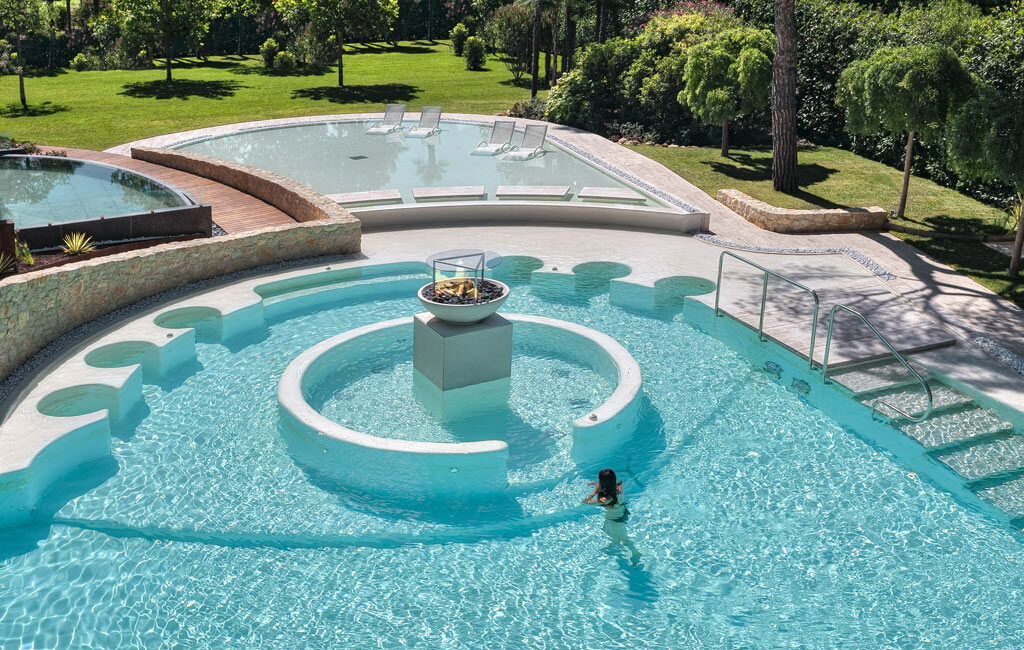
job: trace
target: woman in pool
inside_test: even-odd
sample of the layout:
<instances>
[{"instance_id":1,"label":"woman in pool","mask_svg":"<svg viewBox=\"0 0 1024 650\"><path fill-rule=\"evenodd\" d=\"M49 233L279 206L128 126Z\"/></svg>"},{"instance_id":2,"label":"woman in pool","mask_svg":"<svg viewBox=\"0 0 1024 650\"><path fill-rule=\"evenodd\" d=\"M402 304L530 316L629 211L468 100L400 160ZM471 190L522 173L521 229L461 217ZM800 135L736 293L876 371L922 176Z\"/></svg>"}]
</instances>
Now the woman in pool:
<instances>
[{"instance_id":1,"label":"woman in pool","mask_svg":"<svg viewBox=\"0 0 1024 650\"><path fill-rule=\"evenodd\" d=\"M583 500L584 504L601 506L604 511L604 531L612 539L612 545L621 544L630 550L632 563L636 565L641 555L628 536L626 528L629 513L623 495L622 483L618 481L613 470L607 468L600 471L597 483L590 483L595 486L593 492Z\"/></svg>"}]
</instances>

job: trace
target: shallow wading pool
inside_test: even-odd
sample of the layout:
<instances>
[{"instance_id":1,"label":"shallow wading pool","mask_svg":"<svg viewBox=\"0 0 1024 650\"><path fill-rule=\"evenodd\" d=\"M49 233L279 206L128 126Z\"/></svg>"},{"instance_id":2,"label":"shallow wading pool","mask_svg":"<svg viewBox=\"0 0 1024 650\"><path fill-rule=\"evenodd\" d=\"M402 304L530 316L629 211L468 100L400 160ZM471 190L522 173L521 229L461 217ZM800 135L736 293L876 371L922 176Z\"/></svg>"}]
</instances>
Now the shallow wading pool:
<instances>
[{"instance_id":1,"label":"shallow wading pool","mask_svg":"<svg viewBox=\"0 0 1024 650\"><path fill-rule=\"evenodd\" d=\"M203 154L268 170L304 184L325 195L397 189L406 203L414 203L413 188L464 187L482 186L488 200L494 200L499 186L565 186L569 187L568 200L579 201L578 193L585 187L640 191L637 187L570 152L548 139L544 154L529 160L517 160L504 154L491 157L471 155L477 145L490 137L491 126L464 122L442 121L440 134L426 138L407 137L401 132L384 135L367 134L371 121L333 121L329 122L266 128L255 128L179 144L173 148L189 153ZM639 193L639 202L628 203L658 207L665 205L650 195ZM524 135L517 131L512 144L520 143ZM415 126L416 122L405 122L404 129Z\"/></svg>"},{"instance_id":2,"label":"shallow wading pool","mask_svg":"<svg viewBox=\"0 0 1024 650\"><path fill-rule=\"evenodd\" d=\"M513 287L504 311L543 316L584 325L614 338L635 358L643 374L643 402L634 437L607 458L581 465L571 458L571 422L605 400L614 386L602 375L553 349L515 345L509 400L474 422L441 418L417 402L408 347L398 347L361 371L336 377L308 395L317 410L337 422L392 438L455 442L484 437L509 443L508 489L492 497L465 502L421 498L414 487L389 496L347 488L304 462L279 414L276 392L283 369L304 350L341 332L420 312L414 290L423 284L426 269L400 268L335 282L281 285L262 292L265 325L224 339L216 319L188 318L165 326L196 325L196 356L170 372L146 374L142 401L112 424L113 453L59 483L44 496L33 521L0 534L0 645L47 647L463 647L471 648L748 647L949 647L1016 646L1024 643L1021 543L1006 525L919 478L905 462L874 444L884 429L862 430L863 408L816 384L808 400L765 374L744 354L748 333L691 299L662 300L655 311L622 308L609 294L608 276L578 274L573 285L549 286L530 272L540 261L509 257L496 275ZM631 513L626 526L642 557L638 565L608 541L598 512L579 505L596 470L607 463L620 473ZM136 358L125 349L92 362L115 366ZM800 368L777 351L789 374ZM402 479L381 474L382 485Z\"/></svg>"}]
</instances>

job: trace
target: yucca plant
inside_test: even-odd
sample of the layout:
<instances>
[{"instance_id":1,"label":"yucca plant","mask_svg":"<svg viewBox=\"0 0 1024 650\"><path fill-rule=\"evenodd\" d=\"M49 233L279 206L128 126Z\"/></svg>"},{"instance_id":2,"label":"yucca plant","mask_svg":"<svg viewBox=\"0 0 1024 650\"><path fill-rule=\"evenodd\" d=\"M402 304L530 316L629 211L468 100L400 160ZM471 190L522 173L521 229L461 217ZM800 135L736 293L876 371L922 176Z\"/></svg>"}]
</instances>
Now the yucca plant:
<instances>
[{"instance_id":1,"label":"yucca plant","mask_svg":"<svg viewBox=\"0 0 1024 650\"><path fill-rule=\"evenodd\" d=\"M26 243L21 240L15 240L15 257L24 264L29 266L34 265L34 256Z\"/></svg>"},{"instance_id":2,"label":"yucca plant","mask_svg":"<svg viewBox=\"0 0 1024 650\"><path fill-rule=\"evenodd\" d=\"M92 242L92 237L84 233L76 232L65 235L63 240L64 244L62 248L64 253L72 256L87 253L96 249Z\"/></svg>"},{"instance_id":3,"label":"yucca plant","mask_svg":"<svg viewBox=\"0 0 1024 650\"><path fill-rule=\"evenodd\" d=\"M1024 211L1024 193L1018 193L1015 201L1006 211L1007 215L1004 224L1008 232L1015 232L1022 218Z\"/></svg>"},{"instance_id":4,"label":"yucca plant","mask_svg":"<svg viewBox=\"0 0 1024 650\"><path fill-rule=\"evenodd\" d=\"M17 262L16 258L5 252L0 252L0 276L14 271L16 268Z\"/></svg>"}]
</instances>

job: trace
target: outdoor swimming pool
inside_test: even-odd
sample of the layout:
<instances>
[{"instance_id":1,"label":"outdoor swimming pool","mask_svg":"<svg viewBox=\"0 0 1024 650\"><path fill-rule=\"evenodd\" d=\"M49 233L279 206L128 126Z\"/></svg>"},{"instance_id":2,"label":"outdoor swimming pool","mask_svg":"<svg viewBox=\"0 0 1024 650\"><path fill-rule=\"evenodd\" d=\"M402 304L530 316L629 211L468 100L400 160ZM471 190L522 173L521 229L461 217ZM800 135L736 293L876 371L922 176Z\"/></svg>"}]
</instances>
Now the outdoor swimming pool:
<instances>
[{"instance_id":1,"label":"outdoor swimming pool","mask_svg":"<svg viewBox=\"0 0 1024 650\"><path fill-rule=\"evenodd\" d=\"M200 327L196 361L144 387L144 403L115 426L113 459L93 465L47 495L35 523L0 534L0 645L33 644L40 647L262 646L564 648L655 647L778 647L1015 646L1023 643L1020 540L1007 527L912 474L906 466L757 369L733 345L707 333L706 306L669 304L653 314L612 305L605 282L581 282L564 292L529 284L528 262L498 267L514 289L503 311L547 316L585 325L609 335L626 347L642 368L645 399L639 432L609 463L623 479L630 510L629 531L643 555L639 566L608 545L598 512L578 505L597 467L579 468L566 459L564 418L584 413L610 389L570 360L518 350L516 396L495 426L517 417L530 434L511 440L510 488L502 497L466 506L355 494L303 469L290 452L274 398L279 376L292 359L317 342L347 330L421 311L413 293L427 274L407 273L265 294L266 328L221 342L214 327ZM380 414L410 398L392 387L412 380L401 350L317 402L327 415L379 432L421 423L423 435L445 440L462 434L420 412Z\"/></svg>"},{"instance_id":2,"label":"outdoor swimming pool","mask_svg":"<svg viewBox=\"0 0 1024 650\"><path fill-rule=\"evenodd\" d=\"M179 193L147 177L116 167L69 158L19 155L0 157L0 218L13 219L18 229L81 221L188 205L189 201Z\"/></svg>"},{"instance_id":3,"label":"outdoor swimming pool","mask_svg":"<svg viewBox=\"0 0 1024 650\"><path fill-rule=\"evenodd\" d=\"M181 144L173 148L191 153L204 154L265 169L302 183L323 194L347 193L397 189L406 203L414 203L413 188L483 186L488 199L495 199L498 186L569 186L570 201L585 187L628 189L641 193L636 205L663 206L661 202L624 180L563 149L548 139L544 155L528 160L514 160L504 154L492 157L471 155L475 147L489 137L492 126L443 120L440 134L427 138L406 137L402 134L374 135L366 133L371 121L333 121L281 127L252 129ZM523 134L518 131L512 141L515 145L522 140ZM409 121L404 124L405 130L417 123Z\"/></svg>"}]
</instances>

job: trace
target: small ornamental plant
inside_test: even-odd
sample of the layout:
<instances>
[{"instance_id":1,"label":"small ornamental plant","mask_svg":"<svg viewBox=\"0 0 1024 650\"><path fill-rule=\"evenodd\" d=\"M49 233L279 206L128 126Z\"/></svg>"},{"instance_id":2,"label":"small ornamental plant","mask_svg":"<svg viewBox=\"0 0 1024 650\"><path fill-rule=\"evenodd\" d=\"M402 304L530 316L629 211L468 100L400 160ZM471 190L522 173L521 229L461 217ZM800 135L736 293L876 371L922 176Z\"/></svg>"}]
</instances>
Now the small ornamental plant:
<instances>
[{"instance_id":1,"label":"small ornamental plant","mask_svg":"<svg viewBox=\"0 0 1024 650\"><path fill-rule=\"evenodd\" d=\"M479 70L483 69L486 57L486 47L485 42L481 38L473 36L466 39L465 47L466 69L471 70Z\"/></svg>"},{"instance_id":2,"label":"small ornamental plant","mask_svg":"<svg viewBox=\"0 0 1024 650\"><path fill-rule=\"evenodd\" d=\"M94 251L95 247L92 243L92 237L84 233L77 232L66 234L63 241L64 243L62 249L65 254L73 256L88 253Z\"/></svg>"}]
</instances>

